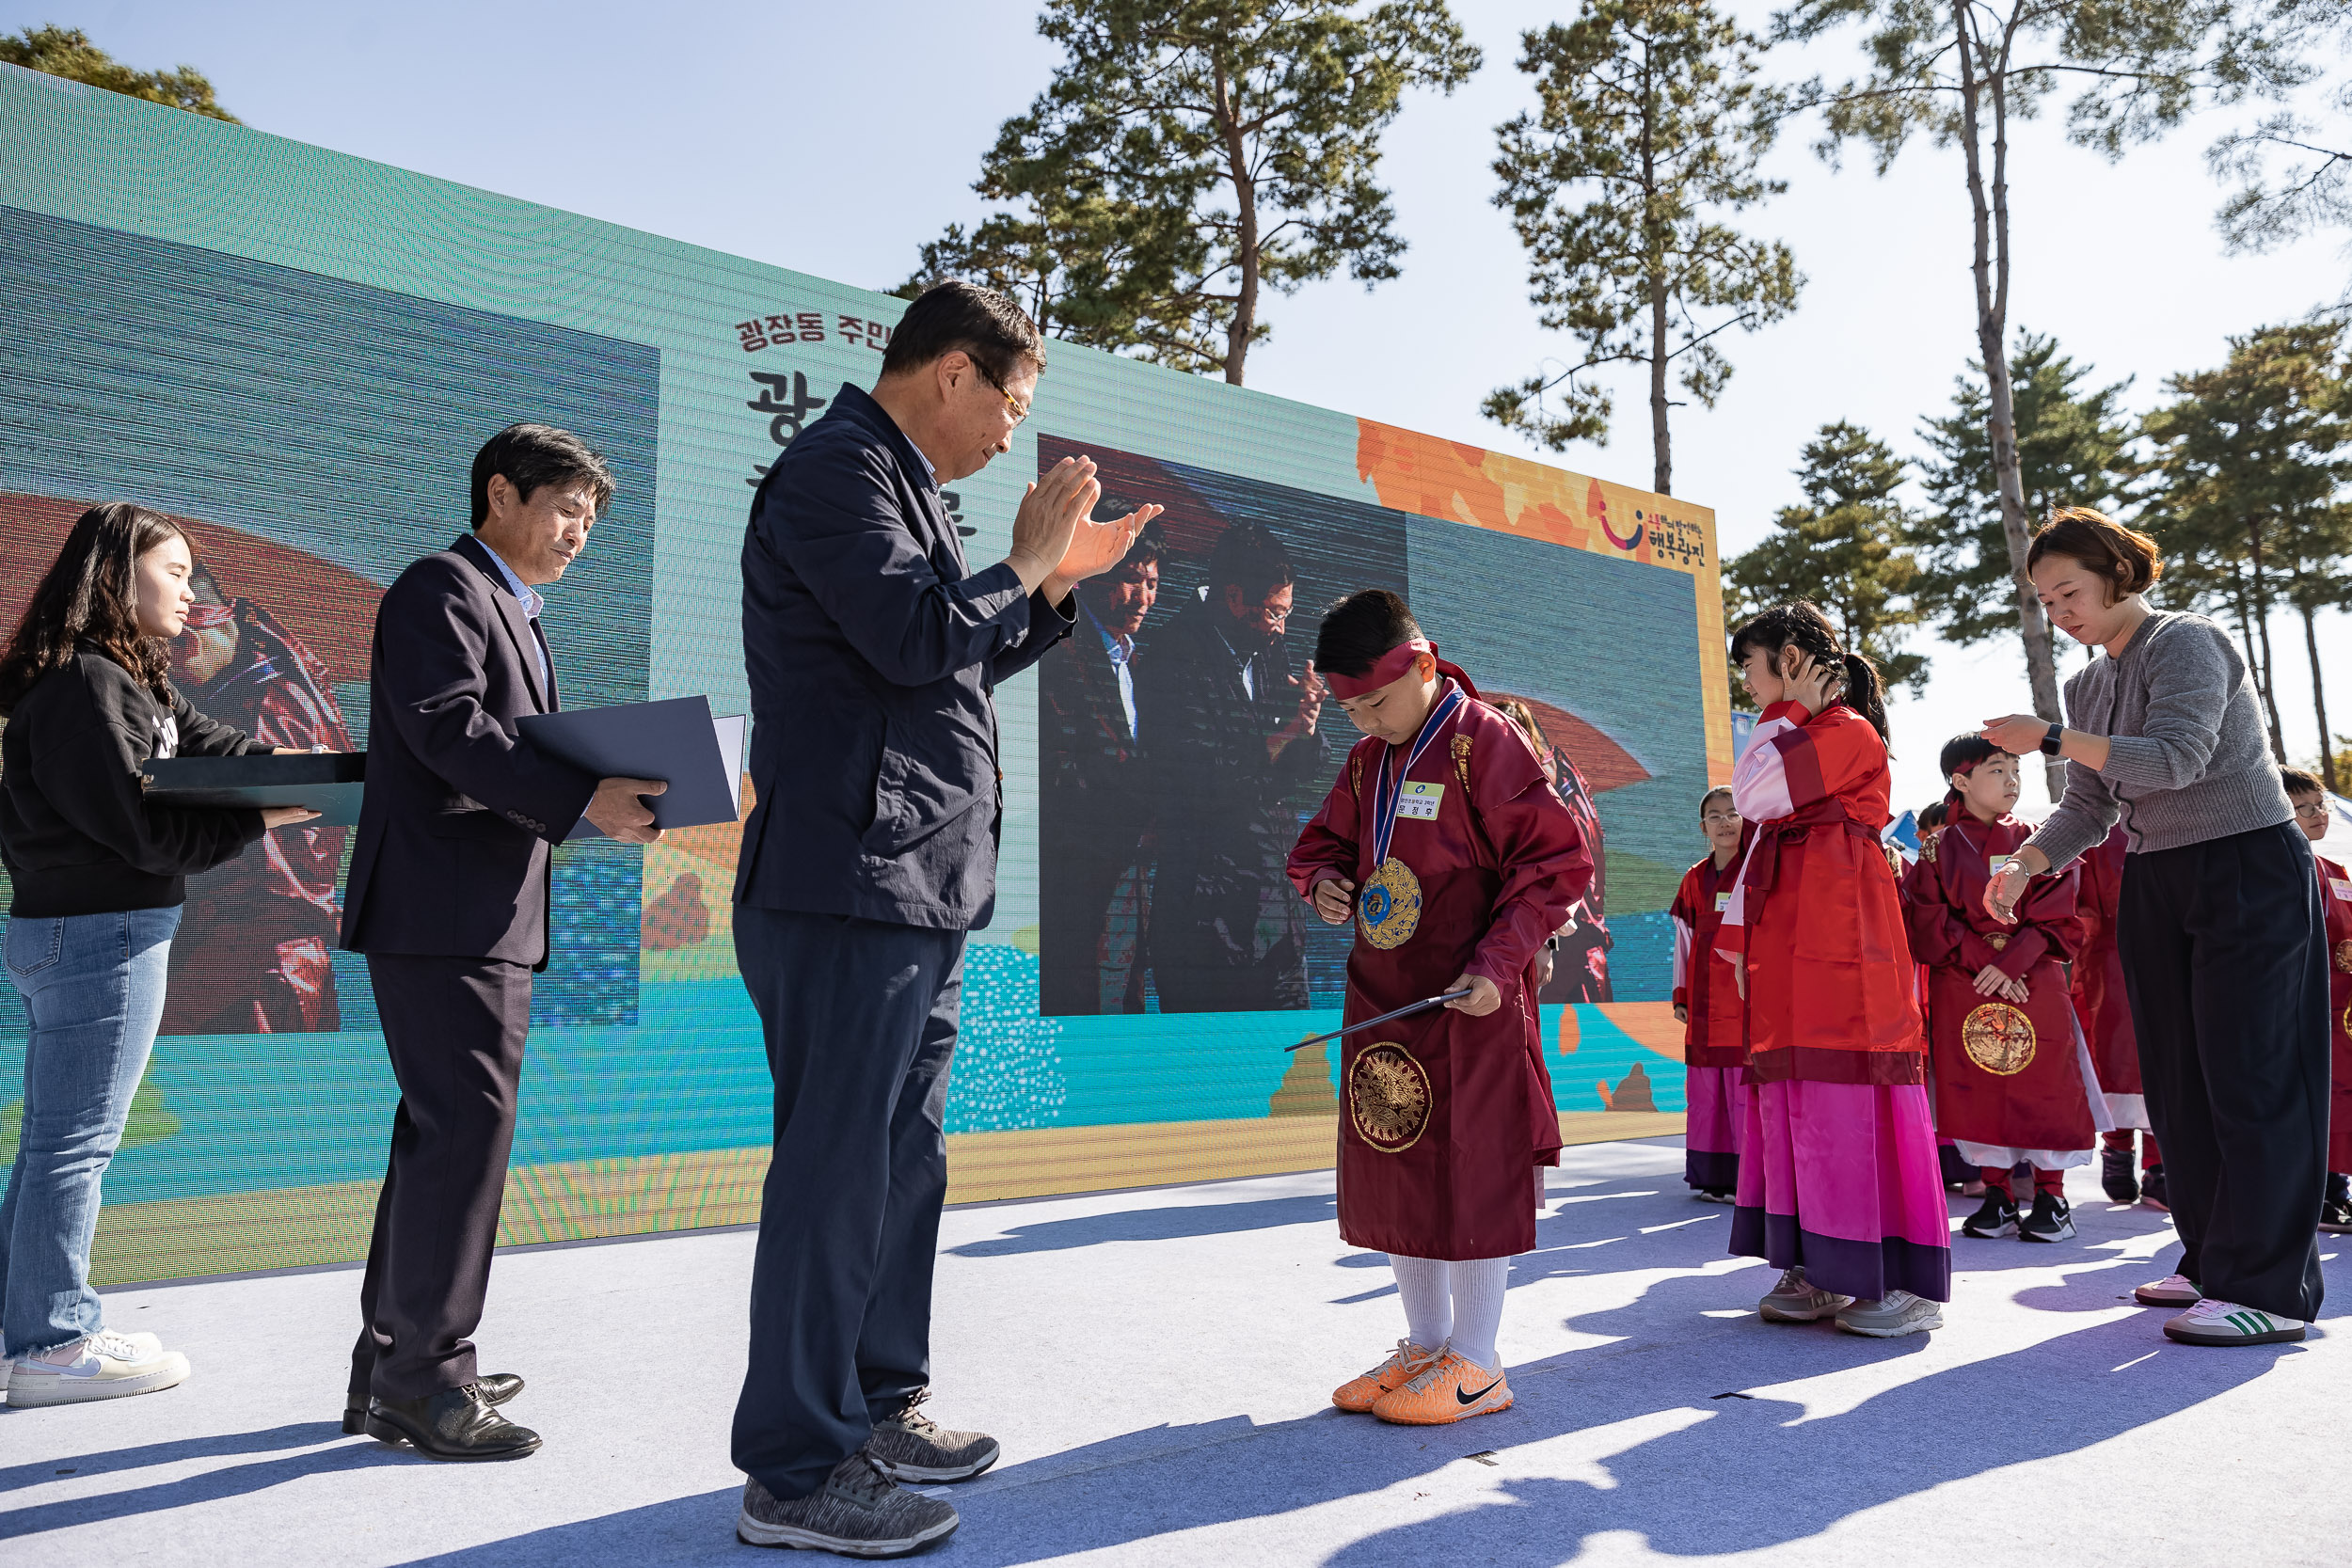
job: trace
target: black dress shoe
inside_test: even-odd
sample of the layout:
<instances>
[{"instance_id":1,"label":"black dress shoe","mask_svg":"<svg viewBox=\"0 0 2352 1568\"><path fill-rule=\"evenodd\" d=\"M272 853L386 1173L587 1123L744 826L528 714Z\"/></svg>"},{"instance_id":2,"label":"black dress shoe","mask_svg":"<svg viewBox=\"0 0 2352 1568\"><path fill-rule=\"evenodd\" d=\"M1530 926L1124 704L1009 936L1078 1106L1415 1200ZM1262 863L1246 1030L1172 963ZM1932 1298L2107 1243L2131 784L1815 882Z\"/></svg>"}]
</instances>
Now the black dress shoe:
<instances>
[{"instance_id":1,"label":"black dress shoe","mask_svg":"<svg viewBox=\"0 0 2352 1568\"><path fill-rule=\"evenodd\" d=\"M476 1381L484 1402L494 1407L504 1404L520 1393L525 1386L524 1381L518 1374L485 1374ZM362 1435L365 1432L370 1396L363 1391L349 1394L341 1430L347 1435Z\"/></svg>"},{"instance_id":2,"label":"black dress shoe","mask_svg":"<svg viewBox=\"0 0 2352 1568\"><path fill-rule=\"evenodd\" d=\"M387 1443L407 1442L427 1458L451 1461L501 1460L525 1456L541 1447L540 1434L505 1420L486 1402L478 1385L470 1384L407 1402L372 1399L365 1423L366 1433Z\"/></svg>"}]
</instances>

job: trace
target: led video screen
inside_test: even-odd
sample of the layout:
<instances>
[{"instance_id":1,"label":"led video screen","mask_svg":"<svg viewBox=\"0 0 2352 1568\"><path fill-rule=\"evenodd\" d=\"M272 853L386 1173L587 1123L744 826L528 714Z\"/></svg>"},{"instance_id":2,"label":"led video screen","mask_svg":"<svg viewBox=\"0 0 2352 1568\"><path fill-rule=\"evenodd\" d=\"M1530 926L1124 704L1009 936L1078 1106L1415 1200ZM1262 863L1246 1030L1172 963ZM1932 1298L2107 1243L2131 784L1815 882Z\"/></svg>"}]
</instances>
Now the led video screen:
<instances>
[{"instance_id":1,"label":"led video screen","mask_svg":"<svg viewBox=\"0 0 2352 1568\"><path fill-rule=\"evenodd\" d=\"M1023 484L1071 451L1101 466L1107 507L1166 506L1149 587L1090 589L1077 639L998 692L1007 795L997 915L970 943L949 1108L951 1199L1029 1196L1327 1165L1336 1134L1335 1056L1280 1048L1338 1022L1346 934L1308 921L1271 871L1355 736L1335 705L1237 795L1207 787L1249 712L1209 703L1184 652L1219 608L1207 562L1231 529L1263 530L1291 562L1289 614L1244 695L1279 720L1330 599L1367 585L1403 592L1447 656L1536 714L1559 787L1604 852L1541 1012L1560 1110L1583 1137L1673 1131L1681 1103L1665 905L1701 843L1695 805L1731 760L1711 512L1545 466L1059 344L1010 452L949 497L975 565L1001 557ZM902 301L0 67L0 261L11 281L0 354L0 616L9 625L74 515L97 499L132 499L182 519L199 554L198 611L171 653L174 680L200 710L284 745L365 748L373 610L401 568L465 531L470 457L488 434L523 418L576 430L612 462L619 490L582 560L550 594L546 623L569 706L706 693L718 713L746 712L737 561L752 484L847 385L870 386ZM285 829L190 883L163 1033L106 1185L95 1272L105 1282L348 1260L363 1251L395 1096L363 962L334 947L348 831ZM739 830L677 832L642 852L597 841L557 851L552 963L538 984L502 1237L519 1243L754 1220L769 1133L766 1060L734 966L729 901ZM25 1020L0 990L0 1163L14 1155ZM1104 653L1123 635L1133 650L1124 684Z\"/></svg>"}]
</instances>

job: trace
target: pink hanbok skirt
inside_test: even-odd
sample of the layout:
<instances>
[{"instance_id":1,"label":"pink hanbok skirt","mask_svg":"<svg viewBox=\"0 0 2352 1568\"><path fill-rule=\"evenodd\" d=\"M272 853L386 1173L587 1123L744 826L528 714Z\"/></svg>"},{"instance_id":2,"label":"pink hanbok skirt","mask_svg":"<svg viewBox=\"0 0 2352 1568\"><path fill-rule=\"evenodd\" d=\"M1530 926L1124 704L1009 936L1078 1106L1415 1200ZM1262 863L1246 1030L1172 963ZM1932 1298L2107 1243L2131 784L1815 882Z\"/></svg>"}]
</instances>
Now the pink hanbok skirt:
<instances>
[{"instance_id":1,"label":"pink hanbok skirt","mask_svg":"<svg viewBox=\"0 0 2352 1568\"><path fill-rule=\"evenodd\" d=\"M1935 1301L1949 1300L1949 1221L1928 1093L1925 1085L1879 1085L1796 1081L1749 1085L1729 1252L1763 1258L1777 1269L1802 1265L1815 1286L1867 1302L1898 1289Z\"/></svg>"},{"instance_id":2,"label":"pink hanbok skirt","mask_svg":"<svg viewBox=\"0 0 2352 1568\"><path fill-rule=\"evenodd\" d=\"M1744 1069L1690 1067L1686 1069L1687 1128L1686 1132L1686 1184L1694 1190L1715 1192L1736 1191L1750 1089L1744 1082Z\"/></svg>"}]
</instances>

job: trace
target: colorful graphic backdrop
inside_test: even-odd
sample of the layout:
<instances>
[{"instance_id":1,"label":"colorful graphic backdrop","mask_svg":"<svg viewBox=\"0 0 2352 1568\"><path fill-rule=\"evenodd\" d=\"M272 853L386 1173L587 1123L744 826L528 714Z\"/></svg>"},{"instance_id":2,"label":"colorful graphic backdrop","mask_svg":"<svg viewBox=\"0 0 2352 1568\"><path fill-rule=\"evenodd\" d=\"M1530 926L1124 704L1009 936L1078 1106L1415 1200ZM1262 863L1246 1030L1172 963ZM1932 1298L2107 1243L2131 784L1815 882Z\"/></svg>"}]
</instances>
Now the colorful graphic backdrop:
<instances>
[{"instance_id":1,"label":"colorful graphic backdrop","mask_svg":"<svg viewBox=\"0 0 2352 1568\"><path fill-rule=\"evenodd\" d=\"M612 459L621 488L581 563L550 596L548 626L569 705L707 693L717 712L746 712L736 561L753 483L846 384L870 385L901 301L0 66L0 266L11 279L0 348L0 617L11 621L72 516L94 499L132 498L185 519L202 553L204 626L173 650L178 680L215 712L275 735L365 746L368 622L384 583L465 529L469 459L488 434L518 418L574 428ZM1731 762L1711 512L1595 479L1060 344L1010 455L955 487L952 502L976 562L1001 555L1023 484L1062 451L1094 454L1122 496L1182 495L1197 531L1173 527L1167 592L1197 589L1212 530L1248 516L1292 539L1301 568L1293 641L1309 645L1322 602L1375 580L1404 588L1439 642L1492 689L1527 699L1588 792L1606 843L1606 991L1544 1008L1559 1105L1574 1137L1676 1131L1681 1103L1663 911L1680 867L1697 856L1696 798ZM329 948L342 835L301 829L195 882L173 979L175 1008L107 1181L96 1267L103 1281L167 1277L351 1259L362 1249L394 1099L363 968ZM769 1132L767 1075L755 1021L734 972L728 901L739 833L725 827L684 832L642 853L597 843L558 853L555 962L540 987L504 1227L516 1243L755 1219ZM1000 691L1008 800L999 912L972 943L949 1111L953 1197L993 1198L1328 1164L1337 1113L1327 1059L1279 1046L1337 1023L1337 946L1311 949L1308 1006L1279 1012L1045 1016L1039 1006L1040 699L1033 674ZM13 993L0 993L0 1163L13 1155L25 1022Z\"/></svg>"}]
</instances>

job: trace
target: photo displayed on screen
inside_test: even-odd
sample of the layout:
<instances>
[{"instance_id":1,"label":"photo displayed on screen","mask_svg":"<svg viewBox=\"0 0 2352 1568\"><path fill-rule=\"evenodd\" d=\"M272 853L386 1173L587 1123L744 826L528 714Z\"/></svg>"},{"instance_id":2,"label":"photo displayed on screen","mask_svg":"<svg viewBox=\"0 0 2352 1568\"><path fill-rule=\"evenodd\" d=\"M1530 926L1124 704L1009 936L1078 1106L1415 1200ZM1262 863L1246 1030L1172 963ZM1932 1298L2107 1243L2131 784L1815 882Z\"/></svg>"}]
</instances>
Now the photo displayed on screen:
<instances>
[{"instance_id":1,"label":"photo displayed on screen","mask_svg":"<svg viewBox=\"0 0 2352 1568\"><path fill-rule=\"evenodd\" d=\"M1410 547L1416 531L1451 527L1387 509L1089 445L1105 488L1099 515L1116 515L1148 501L1165 509L1118 570L1077 588L1078 622L1066 654L1040 665L1040 999L1044 1016L1300 1009L1339 1005L1351 930L1311 921L1282 870L1290 848L1358 735L1336 703L1310 691L1306 668L1323 607L1359 588L1391 587L1422 610L1432 635L1479 680L1486 696L1519 722L1595 851L1597 877L1565 928L1544 1003L1618 1001L1608 895L1611 854L1600 794L1653 780L1652 770L1579 706L1618 666L1625 650L1613 618L1556 617L1547 610L1613 573L1648 573L1652 588L1690 604L1689 577L1548 545L1454 531L1444 554ZM1464 560L1501 549L1517 557L1488 586L1502 598L1505 617L1433 614L1465 588ZM1506 669L1482 675L1478 655L1496 638L1516 643ZM1082 448L1045 435L1037 442L1041 469ZM1634 995L1646 1000L1658 964L1645 961ZM1642 944L1656 945L1655 920L1644 924ZM1690 724L1693 761L1704 742Z\"/></svg>"}]
</instances>

